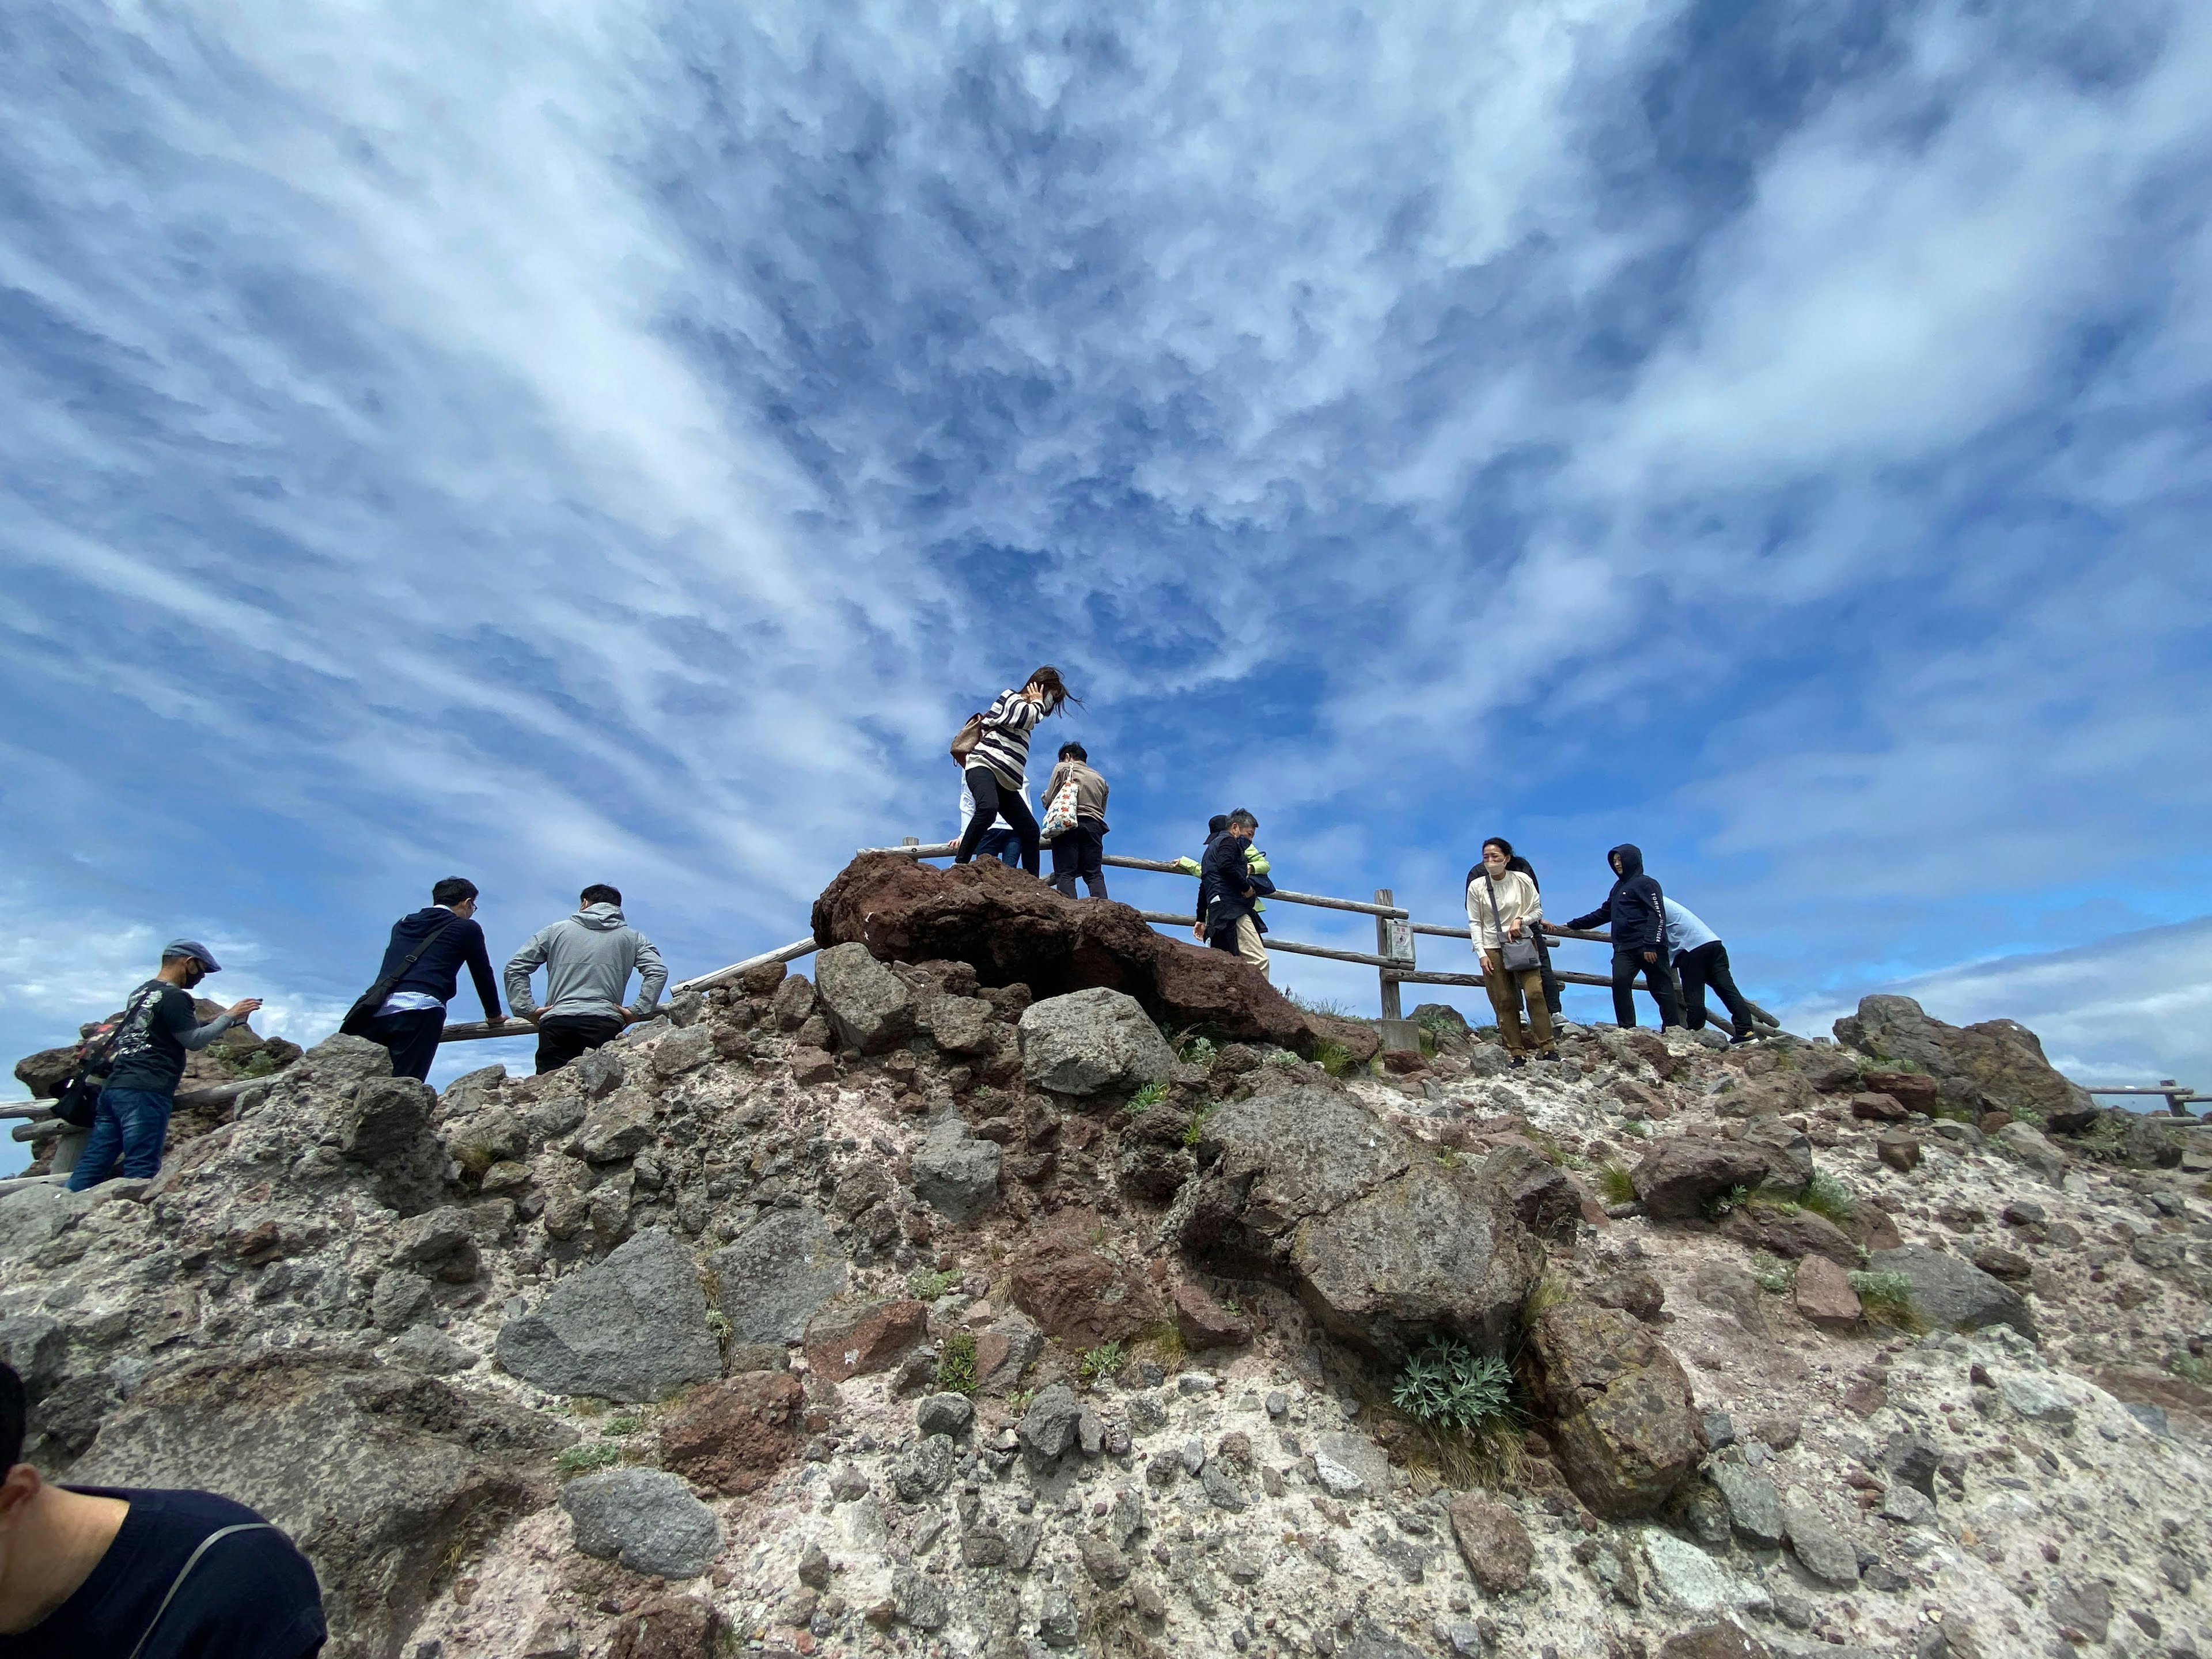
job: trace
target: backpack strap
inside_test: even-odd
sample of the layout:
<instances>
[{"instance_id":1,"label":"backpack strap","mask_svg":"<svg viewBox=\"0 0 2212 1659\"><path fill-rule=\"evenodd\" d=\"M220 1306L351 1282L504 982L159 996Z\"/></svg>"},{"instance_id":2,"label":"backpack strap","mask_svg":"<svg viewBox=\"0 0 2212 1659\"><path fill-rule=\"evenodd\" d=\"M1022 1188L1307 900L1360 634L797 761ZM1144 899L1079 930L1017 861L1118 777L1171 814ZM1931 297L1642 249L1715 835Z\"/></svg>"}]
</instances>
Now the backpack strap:
<instances>
[{"instance_id":1,"label":"backpack strap","mask_svg":"<svg viewBox=\"0 0 2212 1659\"><path fill-rule=\"evenodd\" d=\"M234 1524L218 1529L202 1540L176 1575L151 1620L131 1653L130 1659L140 1659L161 1618L187 1577L212 1546L227 1536L257 1530L275 1530L274 1524L265 1522Z\"/></svg>"}]
</instances>

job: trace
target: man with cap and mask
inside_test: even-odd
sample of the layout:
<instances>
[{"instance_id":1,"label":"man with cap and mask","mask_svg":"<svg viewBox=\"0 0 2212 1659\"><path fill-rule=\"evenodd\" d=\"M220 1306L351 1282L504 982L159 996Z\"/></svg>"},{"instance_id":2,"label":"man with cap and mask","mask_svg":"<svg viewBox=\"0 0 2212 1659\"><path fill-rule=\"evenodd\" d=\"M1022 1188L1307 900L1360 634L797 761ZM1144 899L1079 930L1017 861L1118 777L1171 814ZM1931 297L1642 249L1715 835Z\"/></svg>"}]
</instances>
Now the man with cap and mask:
<instances>
[{"instance_id":1,"label":"man with cap and mask","mask_svg":"<svg viewBox=\"0 0 2212 1659\"><path fill-rule=\"evenodd\" d=\"M260 999L245 999L204 1024L198 1021L191 990L220 967L205 945L183 939L165 946L158 975L133 990L117 1031L114 1049L89 1136L67 1183L70 1190L82 1191L118 1175L132 1179L151 1179L160 1170L174 1096L185 1068L186 1051L199 1049L260 1008Z\"/></svg>"}]
</instances>

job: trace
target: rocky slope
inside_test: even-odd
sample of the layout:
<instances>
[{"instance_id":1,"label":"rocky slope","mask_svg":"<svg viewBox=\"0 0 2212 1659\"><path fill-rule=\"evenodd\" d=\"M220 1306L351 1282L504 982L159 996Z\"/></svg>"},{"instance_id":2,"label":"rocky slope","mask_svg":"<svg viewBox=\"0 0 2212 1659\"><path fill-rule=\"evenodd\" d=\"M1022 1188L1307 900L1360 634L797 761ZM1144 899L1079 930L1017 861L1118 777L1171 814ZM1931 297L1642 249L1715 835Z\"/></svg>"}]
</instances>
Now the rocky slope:
<instances>
[{"instance_id":1,"label":"rocky slope","mask_svg":"<svg viewBox=\"0 0 2212 1659\"><path fill-rule=\"evenodd\" d=\"M757 970L545 1079L479 1071L437 1094L389 1075L382 1049L336 1037L235 1102L229 1121L182 1139L150 1189L27 1187L0 1199L0 1346L33 1383L37 1461L84 1482L205 1485L258 1504L300 1539L325 1583L336 1654L432 1659L766 1653L1406 1655L2191 1654L2207 1649L2203 1333L2212 1218L2185 1131L2088 1106L2015 1025L1944 1028L1899 999L1870 998L1834 1043L1779 1040L1732 1051L1688 1034L1568 1028L1564 1063L1521 1068L1444 1009L1425 1011L1434 1054L1375 1057L1372 1029L1295 1012L1226 959L1146 944L1107 907L1009 886L1007 927L986 927L1000 878L858 873L823 896L823 951L812 978ZM1392 1390L1439 1334L1510 1363L1516 1421L1459 1432L1401 1413ZM1243 1034L1255 1018L1327 1066Z\"/></svg>"}]
</instances>

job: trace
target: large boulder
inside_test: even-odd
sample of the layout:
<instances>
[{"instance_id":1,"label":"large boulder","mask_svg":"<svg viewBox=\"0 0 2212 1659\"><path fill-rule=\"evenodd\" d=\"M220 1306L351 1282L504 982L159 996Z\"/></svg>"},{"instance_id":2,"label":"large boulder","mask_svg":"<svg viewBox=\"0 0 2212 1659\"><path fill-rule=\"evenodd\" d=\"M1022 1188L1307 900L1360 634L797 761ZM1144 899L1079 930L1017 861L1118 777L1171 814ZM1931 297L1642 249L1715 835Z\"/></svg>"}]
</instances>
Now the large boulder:
<instances>
[{"instance_id":1,"label":"large boulder","mask_svg":"<svg viewBox=\"0 0 2212 1659\"><path fill-rule=\"evenodd\" d=\"M1786 1151L1759 1140L1682 1135L1659 1140L1637 1164L1632 1176L1636 1194L1653 1219L1693 1219L1705 1214L1713 1201L1741 1187L1750 1192L1767 1188L1792 1191L1802 1189L1805 1178Z\"/></svg>"},{"instance_id":2,"label":"large boulder","mask_svg":"<svg viewBox=\"0 0 2212 1659\"><path fill-rule=\"evenodd\" d=\"M2039 1337L2033 1313L2019 1291L1962 1258L1941 1249L1907 1244L1899 1248L1874 1252L1867 1261L1869 1272L1901 1274L1909 1285L1911 1305L1934 1325L1954 1331L1971 1331L2000 1324L2008 1325L2032 1340Z\"/></svg>"},{"instance_id":3,"label":"large boulder","mask_svg":"<svg viewBox=\"0 0 2212 1659\"><path fill-rule=\"evenodd\" d=\"M1206 1172L1184 1187L1163 1223L1164 1233L1231 1276L1261 1273L1291 1285L1328 1330L1395 1362L1429 1334L1443 1329L1487 1349L1503 1344L1541 1267L1542 1244L1517 1210L1528 1157L1522 1149L1505 1148L1481 1164L1442 1162L1346 1095L1331 1087L1305 1086L1223 1104L1206 1119L1198 1151Z\"/></svg>"},{"instance_id":4,"label":"large boulder","mask_svg":"<svg viewBox=\"0 0 2212 1659\"><path fill-rule=\"evenodd\" d=\"M1954 1110L1974 1113L1990 1107L2060 1132L2075 1133L2094 1124L2099 1111L2091 1097L2050 1065L2034 1033L2015 1022L2001 1018L1961 1028L1932 1018L1910 997L1876 995L1863 999L1856 1013L1837 1020L1834 1028L1838 1039L1880 1060L1902 1065L1934 1079L1940 1103Z\"/></svg>"},{"instance_id":5,"label":"large boulder","mask_svg":"<svg viewBox=\"0 0 2212 1659\"><path fill-rule=\"evenodd\" d=\"M719 1283L719 1307L730 1326L732 1343L787 1343L802 1340L808 1322L818 1310L847 1291L850 1279L850 1264L822 1212L810 1204L771 1211L712 1257L712 1265Z\"/></svg>"},{"instance_id":6,"label":"large boulder","mask_svg":"<svg viewBox=\"0 0 2212 1659\"><path fill-rule=\"evenodd\" d=\"M1544 1406L1567 1481L1589 1508L1601 1517L1616 1520L1654 1515L1696 1470L1708 1447L1687 1375L1649 1328L1624 1312L1569 1296L1541 1308L1530 1322L1521 1360L1530 1392Z\"/></svg>"},{"instance_id":7,"label":"large boulder","mask_svg":"<svg viewBox=\"0 0 2212 1659\"><path fill-rule=\"evenodd\" d=\"M1020 1015L1018 1038L1024 1076L1030 1082L1054 1093L1083 1097L1107 1091L1132 1091L1171 1075L1176 1057L1137 1000L1119 991L1094 988L1034 1002Z\"/></svg>"},{"instance_id":8,"label":"large boulder","mask_svg":"<svg viewBox=\"0 0 2212 1659\"><path fill-rule=\"evenodd\" d=\"M251 1358L221 1353L153 1376L106 1418L92 1449L70 1473L80 1485L210 1489L252 1506L290 1534L309 1558L324 1588L332 1659L385 1659L398 1652L424 1604L443 1588L465 1547L552 1500L551 1453L577 1438L566 1425L429 1377L327 1352L280 1348Z\"/></svg>"},{"instance_id":9,"label":"large boulder","mask_svg":"<svg viewBox=\"0 0 2212 1659\"><path fill-rule=\"evenodd\" d=\"M1314 1040L1303 1012L1237 957L1159 935L1130 906L1109 901L1069 901L1042 883L987 859L943 870L894 854L860 855L824 890L813 908L813 935L823 948L857 942L884 961L916 963L943 959L969 963L985 986L1028 985L1040 1000L1097 987L1127 993L1152 1018L1178 1027L1203 1026L1228 1039L1305 1048Z\"/></svg>"},{"instance_id":10,"label":"large boulder","mask_svg":"<svg viewBox=\"0 0 2212 1659\"><path fill-rule=\"evenodd\" d=\"M673 1236L656 1227L634 1236L601 1261L562 1278L535 1310L503 1325L496 1340L495 1357L507 1371L549 1391L629 1401L654 1401L720 1373L720 1346L708 1322L706 1301L691 1255Z\"/></svg>"},{"instance_id":11,"label":"large boulder","mask_svg":"<svg viewBox=\"0 0 2212 1659\"><path fill-rule=\"evenodd\" d=\"M866 1054L880 1054L915 1034L916 1028L915 999L905 982L871 955L864 944L849 943L833 945L819 953L814 985L842 1042Z\"/></svg>"}]
</instances>

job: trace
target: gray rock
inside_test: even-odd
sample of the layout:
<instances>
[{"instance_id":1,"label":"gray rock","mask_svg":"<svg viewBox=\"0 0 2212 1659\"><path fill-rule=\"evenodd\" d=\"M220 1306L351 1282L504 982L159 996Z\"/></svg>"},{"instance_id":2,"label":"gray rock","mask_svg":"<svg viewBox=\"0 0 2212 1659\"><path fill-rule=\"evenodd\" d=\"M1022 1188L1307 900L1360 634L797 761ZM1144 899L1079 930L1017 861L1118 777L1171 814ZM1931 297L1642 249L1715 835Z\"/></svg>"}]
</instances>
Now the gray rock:
<instances>
[{"instance_id":1,"label":"gray rock","mask_svg":"<svg viewBox=\"0 0 2212 1659\"><path fill-rule=\"evenodd\" d=\"M1018 1434L1025 1461L1031 1470L1039 1474L1048 1473L1062 1455L1075 1447L1082 1407L1072 1389L1064 1384L1054 1384L1038 1391L1018 1425Z\"/></svg>"},{"instance_id":2,"label":"gray rock","mask_svg":"<svg viewBox=\"0 0 2212 1659\"><path fill-rule=\"evenodd\" d=\"M999 1028L997 1010L984 999L963 996L944 996L930 1000L925 1006L925 1015L933 1039L941 1052L963 1055L988 1053L997 1047Z\"/></svg>"},{"instance_id":3,"label":"gray rock","mask_svg":"<svg viewBox=\"0 0 2212 1659\"><path fill-rule=\"evenodd\" d=\"M1100 987L1033 1002L1020 1016L1018 1030L1024 1077L1037 1086L1064 1095L1086 1096L1109 1090L1125 1092L1170 1077L1176 1064L1174 1054L1149 1016L1133 997Z\"/></svg>"},{"instance_id":4,"label":"gray rock","mask_svg":"<svg viewBox=\"0 0 2212 1659\"><path fill-rule=\"evenodd\" d=\"M445 1197L446 1146L432 1126L438 1098L427 1085L412 1079L386 1076L362 1081L350 1099L343 1103L331 1117L340 1150L380 1202L405 1216L436 1207ZM328 1042L311 1053L310 1059L331 1046Z\"/></svg>"},{"instance_id":5,"label":"gray rock","mask_svg":"<svg viewBox=\"0 0 2212 1659\"><path fill-rule=\"evenodd\" d=\"M1048 1587L1040 1597L1039 1636L1048 1647L1057 1649L1071 1648L1076 1645L1080 1635L1080 1620L1075 1603L1064 1590Z\"/></svg>"},{"instance_id":6,"label":"gray rock","mask_svg":"<svg viewBox=\"0 0 2212 1659\"><path fill-rule=\"evenodd\" d=\"M2045 1426L2063 1429L2074 1425L2077 1410L2072 1399L2060 1387L2044 1376L2027 1372L2004 1370L1996 1374L1998 1391L2006 1406L2023 1418Z\"/></svg>"},{"instance_id":7,"label":"gray rock","mask_svg":"<svg viewBox=\"0 0 2212 1659\"><path fill-rule=\"evenodd\" d=\"M2034 1126L2017 1119L1998 1129L1992 1139L1998 1146L2055 1184L2065 1175L2065 1155Z\"/></svg>"},{"instance_id":8,"label":"gray rock","mask_svg":"<svg viewBox=\"0 0 2212 1659\"><path fill-rule=\"evenodd\" d=\"M702 1574L721 1549L721 1532L714 1510L695 1498L678 1476L659 1470L617 1468L581 1477L565 1486L561 1502L574 1521L577 1550L592 1557L615 1558L633 1571L684 1580Z\"/></svg>"},{"instance_id":9,"label":"gray rock","mask_svg":"<svg viewBox=\"0 0 2212 1659\"><path fill-rule=\"evenodd\" d=\"M1695 1614L1710 1614L1719 1611L1735 1600L1739 1589L1732 1575L1698 1545L1656 1528L1647 1528L1644 1534L1644 1558L1649 1568L1651 1587L1660 1600L1681 1611Z\"/></svg>"},{"instance_id":10,"label":"gray rock","mask_svg":"<svg viewBox=\"0 0 2212 1659\"><path fill-rule=\"evenodd\" d=\"M1784 1519L1792 1549L1801 1565L1819 1581L1838 1587L1856 1587L1859 1579L1858 1555L1855 1545L1828 1516L1800 1492L1792 1491L1784 1501Z\"/></svg>"},{"instance_id":11,"label":"gray rock","mask_svg":"<svg viewBox=\"0 0 2212 1659\"><path fill-rule=\"evenodd\" d=\"M822 951L816 960L817 992L841 1041L866 1054L882 1053L915 1033L917 1015L914 996L902 979L857 943L845 943Z\"/></svg>"},{"instance_id":12,"label":"gray rock","mask_svg":"<svg viewBox=\"0 0 2212 1659\"><path fill-rule=\"evenodd\" d=\"M1225 1460L1215 1457L1206 1462L1200 1474L1201 1486L1209 1500L1218 1508L1232 1512L1241 1512L1249 1507L1249 1500Z\"/></svg>"},{"instance_id":13,"label":"gray rock","mask_svg":"<svg viewBox=\"0 0 2212 1659\"><path fill-rule=\"evenodd\" d=\"M2051 1591L2045 1609L2054 1623L2081 1631L2094 1644L2106 1641L2113 1609L2110 1588L2095 1579L2067 1578L2059 1580Z\"/></svg>"},{"instance_id":14,"label":"gray rock","mask_svg":"<svg viewBox=\"0 0 2212 1659\"><path fill-rule=\"evenodd\" d=\"M1389 1485L1389 1468L1387 1456L1375 1443L1362 1434L1329 1433L1316 1437L1312 1449L1318 1476L1325 1490L1334 1498L1357 1497L1369 1491L1386 1492Z\"/></svg>"},{"instance_id":15,"label":"gray rock","mask_svg":"<svg viewBox=\"0 0 2212 1659\"><path fill-rule=\"evenodd\" d=\"M1810 1181L1815 1170L1812 1146L1807 1134L1779 1116L1763 1116L1753 1120L1744 1131L1743 1142L1761 1147L1774 1154L1794 1172L1797 1186Z\"/></svg>"},{"instance_id":16,"label":"gray rock","mask_svg":"<svg viewBox=\"0 0 2212 1659\"><path fill-rule=\"evenodd\" d=\"M1741 1463L1723 1460L1713 1462L1705 1473L1726 1501L1731 1526L1748 1541L1763 1547L1779 1547L1787 1535L1781 1497L1771 1478Z\"/></svg>"},{"instance_id":17,"label":"gray rock","mask_svg":"<svg viewBox=\"0 0 2212 1659\"><path fill-rule=\"evenodd\" d=\"M927 1396L916 1405L916 1423L921 1436L956 1436L966 1431L975 1419L972 1401L958 1393L940 1393Z\"/></svg>"},{"instance_id":18,"label":"gray rock","mask_svg":"<svg viewBox=\"0 0 2212 1659\"><path fill-rule=\"evenodd\" d=\"M210 1489L252 1506L300 1542L323 1585L333 1654L395 1654L465 1541L499 1534L512 1520L542 1509L554 1499L550 1453L577 1437L567 1425L489 1397L347 1353L293 1348L242 1359L234 1352L168 1368L143 1382L100 1424L98 1441L70 1473L74 1481L116 1486Z\"/></svg>"},{"instance_id":19,"label":"gray rock","mask_svg":"<svg viewBox=\"0 0 2212 1659\"><path fill-rule=\"evenodd\" d=\"M915 1195L955 1221L966 1221L995 1200L1004 1150L996 1142L975 1139L964 1121L948 1115L933 1126L911 1159L911 1177Z\"/></svg>"},{"instance_id":20,"label":"gray rock","mask_svg":"<svg viewBox=\"0 0 2212 1659\"><path fill-rule=\"evenodd\" d=\"M0 1318L0 1362L13 1367L22 1382L30 1401L36 1402L62 1377L69 1349L68 1332L58 1320L41 1314L19 1314Z\"/></svg>"},{"instance_id":21,"label":"gray rock","mask_svg":"<svg viewBox=\"0 0 2212 1659\"><path fill-rule=\"evenodd\" d=\"M933 1631L943 1628L951 1620L951 1605L946 1585L905 1565L896 1566L892 1574L891 1599L896 1617L902 1621L918 1629Z\"/></svg>"},{"instance_id":22,"label":"gray rock","mask_svg":"<svg viewBox=\"0 0 2212 1659\"><path fill-rule=\"evenodd\" d=\"M846 1291L850 1279L849 1263L821 1212L804 1203L793 1209L771 1211L712 1258L720 1285L720 1309L730 1324L732 1340L742 1343L781 1343L802 1340L808 1321L826 1304Z\"/></svg>"},{"instance_id":23,"label":"gray rock","mask_svg":"<svg viewBox=\"0 0 2212 1659\"><path fill-rule=\"evenodd\" d=\"M432 1326L421 1323L410 1328L392 1341L390 1352L395 1359L411 1369L435 1376L449 1375L470 1369L478 1362L479 1354Z\"/></svg>"},{"instance_id":24,"label":"gray rock","mask_svg":"<svg viewBox=\"0 0 2212 1659\"><path fill-rule=\"evenodd\" d=\"M952 1479L958 1456L957 1444L949 1434L927 1434L896 1461L892 1470L895 1490L901 1499L911 1503L944 1491Z\"/></svg>"},{"instance_id":25,"label":"gray rock","mask_svg":"<svg viewBox=\"0 0 2212 1659\"><path fill-rule=\"evenodd\" d=\"M1903 1482L1933 1500L1935 1494L1934 1482L1941 1463L1941 1450L1924 1435L1901 1431L1892 1436L1884 1453L1884 1466L1893 1483Z\"/></svg>"},{"instance_id":26,"label":"gray rock","mask_svg":"<svg viewBox=\"0 0 2212 1659\"><path fill-rule=\"evenodd\" d=\"M706 1302L690 1254L671 1234L656 1228L639 1233L599 1263L561 1279L536 1310L503 1326L495 1345L499 1364L512 1374L551 1392L590 1395L625 1402L659 1400L689 1384L717 1377L721 1369L720 1346L708 1323Z\"/></svg>"},{"instance_id":27,"label":"gray rock","mask_svg":"<svg viewBox=\"0 0 2212 1659\"><path fill-rule=\"evenodd\" d=\"M0 1197L0 1260L29 1260L92 1207L88 1199L55 1184L21 1188Z\"/></svg>"},{"instance_id":28,"label":"gray rock","mask_svg":"<svg viewBox=\"0 0 2212 1659\"><path fill-rule=\"evenodd\" d=\"M702 1025L695 1025L672 1032L654 1047L651 1058L652 1069L658 1079L672 1079L702 1066L713 1058L714 1052L712 1030Z\"/></svg>"},{"instance_id":29,"label":"gray rock","mask_svg":"<svg viewBox=\"0 0 2212 1659\"><path fill-rule=\"evenodd\" d=\"M564 1068L575 1079L586 1100L604 1099L623 1084L628 1068L620 1053L604 1048L588 1052Z\"/></svg>"},{"instance_id":30,"label":"gray rock","mask_svg":"<svg viewBox=\"0 0 2212 1659\"><path fill-rule=\"evenodd\" d=\"M591 1107L568 1149L573 1155L594 1164L629 1160L653 1142L657 1133L655 1105L653 1098L640 1089L624 1088Z\"/></svg>"},{"instance_id":31,"label":"gray rock","mask_svg":"<svg viewBox=\"0 0 2212 1659\"><path fill-rule=\"evenodd\" d=\"M1102 1586L1109 1587L1126 1582L1131 1574L1130 1564L1121 1550L1104 1537L1086 1534L1079 1536L1076 1541L1079 1557L1086 1573L1093 1582Z\"/></svg>"},{"instance_id":32,"label":"gray rock","mask_svg":"<svg viewBox=\"0 0 2212 1659\"><path fill-rule=\"evenodd\" d=\"M1937 1508L1932 1498L1915 1487L1899 1481L1893 1483L1887 1490L1878 1512L1881 1517L1903 1525L1932 1525L1937 1518Z\"/></svg>"},{"instance_id":33,"label":"gray rock","mask_svg":"<svg viewBox=\"0 0 2212 1659\"><path fill-rule=\"evenodd\" d=\"M394 1268L387 1270L378 1278L371 1297L370 1318L376 1328L391 1334L404 1330L428 1310L432 1294L429 1279L409 1270Z\"/></svg>"},{"instance_id":34,"label":"gray rock","mask_svg":"<svg viewBox=\"0 0 2212 1659\"><path fill-rule=\"evenodd\" d=\"M814 1011L817 998L814 985L803 975L793 974L784 979L775 988L770 999L770 1015L776 1026L785 1031L796 1031Z\"/></svg>"},{"instance_id":35,"label":"gray rock","mask_svg":"<svg viewBox=\"0 0 2212 1659\"><path fill-rule=\"evenodd\" d=\"M1908 1245L1875 1253L1868 1260L1870 1271L1902 1273L1911 1285L1912 1305L1932 1323L1949 1330L1968 1331L2006 1324L2033 1340L2038 1337L2033 1314L2018 1291L1958 1256L1925 1246Z\"/></svg>"},{"instance_id":36,"label":"gray rock","mask_svg":"<svg viewBox=\"0 0 2212 1659\"><path fill-rule=\"evenodd\" d=\"M1339 1659L1428 1659L1419 1649L1401 1640L1370 1620L1363 1620L1338 1648Z\"/></svg>"}]
</instances>

